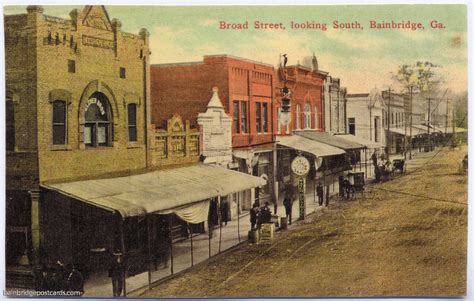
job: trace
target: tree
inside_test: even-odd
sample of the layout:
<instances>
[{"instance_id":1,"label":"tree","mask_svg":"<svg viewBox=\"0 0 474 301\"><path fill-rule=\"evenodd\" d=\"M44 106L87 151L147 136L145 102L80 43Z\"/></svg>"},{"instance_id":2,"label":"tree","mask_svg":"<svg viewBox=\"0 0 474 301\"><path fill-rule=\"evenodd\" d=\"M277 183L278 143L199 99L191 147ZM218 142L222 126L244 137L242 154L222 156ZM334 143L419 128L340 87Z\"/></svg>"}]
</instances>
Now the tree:
<instances>
[{"instance_id":1,"label":"tree","mask_svg":"<svg viewBox=\"0 0 474 301\"><path fill-rule=\"evenodd\" d=\"M413 64L404 64L399 66L396 74L394 78L397 83L402 85L403 92L409 92L412 88L414 92L418 92L422 94L429 95L437 92L439 85L442 81L442 79L437 71L440 66L428 61L423 62L419 61Z\"/></svg>"}]
</instances>

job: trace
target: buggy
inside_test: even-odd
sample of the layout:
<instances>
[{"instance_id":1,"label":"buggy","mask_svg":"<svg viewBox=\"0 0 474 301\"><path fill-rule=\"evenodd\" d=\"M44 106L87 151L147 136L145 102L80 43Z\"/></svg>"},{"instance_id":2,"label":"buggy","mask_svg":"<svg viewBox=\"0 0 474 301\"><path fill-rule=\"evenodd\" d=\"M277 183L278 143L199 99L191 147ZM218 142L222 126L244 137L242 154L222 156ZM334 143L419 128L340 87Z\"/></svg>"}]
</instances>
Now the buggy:
<instances>
[{"instance_id":1,"label":"buggy","mask_svg":"<svg viewBox=\"0 0 474 301\"><path fill-rule=\"evenodd\" d=\"M350 172L344 177L343 184L343 190L346 197L346 198L350 198L352 193L352 198L354 198L357 192L358 193L363 193L365 189L364 187L365 185L364 172Z\"/></svg>"},{"instance_id":2,"label":"buggy","mask_svg":"<svg viewBox=\"0 0 474 301\"><path fill-rule=\"evenodd\" d=\"M405 169L405 160L403 159L394 159L393 162L393 171L394 173L398 171L401 173L404 173Z\"/></svg>"}]
</instances>

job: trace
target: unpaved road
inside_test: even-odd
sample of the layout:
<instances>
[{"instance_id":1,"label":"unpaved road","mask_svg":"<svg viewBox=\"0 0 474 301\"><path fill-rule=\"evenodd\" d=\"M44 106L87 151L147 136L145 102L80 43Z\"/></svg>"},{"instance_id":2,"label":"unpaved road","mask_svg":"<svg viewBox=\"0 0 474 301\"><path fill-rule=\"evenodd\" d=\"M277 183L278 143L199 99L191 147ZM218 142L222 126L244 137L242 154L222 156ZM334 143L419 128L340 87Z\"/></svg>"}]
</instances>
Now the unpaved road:
<instances>
[{"instance_id":1,"label":"unpaved road","mask_svg":"<svg viewBox=\"0 0 474 301\"><path fill-rule=\"evenodd\" d=\"M460 175L458 171L459 164L467 149L456 150L441 150L434 159L415 171L389 182L372 186L374 198L339 202L285 231L278 232L274 241L257 245L245 244L233 251L212 260L143 294L142 297L259 297L362 296L462 296L466 294L467 214L467 175Z\"/></svg>"}]
</instances>

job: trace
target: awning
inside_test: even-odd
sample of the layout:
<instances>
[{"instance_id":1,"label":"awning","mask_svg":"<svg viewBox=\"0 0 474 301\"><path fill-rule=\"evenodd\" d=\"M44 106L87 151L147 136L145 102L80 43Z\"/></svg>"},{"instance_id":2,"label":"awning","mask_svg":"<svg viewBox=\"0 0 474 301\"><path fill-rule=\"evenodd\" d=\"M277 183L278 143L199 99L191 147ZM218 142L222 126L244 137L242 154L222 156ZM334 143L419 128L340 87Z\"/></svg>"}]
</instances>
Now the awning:
<instances>
[{"instance_id":1,"label":"awning","mask_svg":"<svg viewBox=\"0 0 474 301\"><path fill-rule=\"evenodd\" d=\"M348 140L348 141L355 142L359 144L361 144L371 149L379 148L383 148L384 146L382 143L376 142L363 138L349 134L342 134L340 135L336 135L336 137L337 137Z\"/></svg>"},{"instance_id":2,"label":"awning","mask_svg":"<svg viewBox=\"0 0 474 301\"><path fill-rule=\"evenodd\" d=\"M157 171L136 175L105 179L78 181L74 182L42 185L44 187L61 193L84 202L106 209L119 212L123 218L127 217L164 212L174 209L181 209L186 206L201 202L220 195L226 195L265 185L266 181L261 178L219 167L208 165L201 164L193 166ZM202 211L202 207L197 209Z\"/></svg>"},{"instance_id":3,"label":"awning","mask_svg":"<svg viewBox=\"0 0 474 301\"><path fill-rule=\"evenodd\" d=\"M412 136L416 136L424 134L428 133L426 128L424 129L419 127L413 126L412 129ZM390 128L390 132L404 136L405 136L405 129L403 128ZM409 137L410 135L410 128L408 127L406 131L406 136Z\"/></svg>"},{"instance_id":4,"label":"awning","mask_svg":"<svg viewBox=\"0 0 474 301\"><path fill-rule=\"evenodd\" d=\"M316 141L335 147L348 151L362 149L366 147L361 144L343 139L330 133L324 132L304 131L296 132L297 135Z\"/></svg>"},{"instance_id":5,"label":"awning","mask_svg":"<svg viewBox=\"0 0 474 301\"><path fill-rule=\"evenodd\" d=\"M344 150L316 141L299 136L294 135L292 136L281 136L277 137L277 144L283 146L291 148L305 152L313 155L317 157L324 157L344 154L345 152Z\"/></svg>"}]
</instances>

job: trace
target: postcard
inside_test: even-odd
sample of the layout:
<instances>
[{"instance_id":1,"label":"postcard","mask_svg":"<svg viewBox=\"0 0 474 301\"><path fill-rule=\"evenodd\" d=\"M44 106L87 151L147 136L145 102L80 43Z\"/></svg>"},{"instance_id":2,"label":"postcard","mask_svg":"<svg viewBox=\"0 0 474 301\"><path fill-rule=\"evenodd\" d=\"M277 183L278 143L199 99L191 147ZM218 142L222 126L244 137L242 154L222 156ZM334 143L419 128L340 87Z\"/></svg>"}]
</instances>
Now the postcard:
<instances>
[{"instance_id":1,"label":"postcard","mask_svg":"<svg viewBox=\"0 0 474 301\"><path fill-rule=\"evenodd\" d=\"M468 73L467 4L420 4L314 5L203 5L192 6L148 5L4 5L5 99L5 179L4 195L5 228L4 297L29 297L261 298L346 297L462 297L467 295Z\"/></svg>"}]
</instances>

